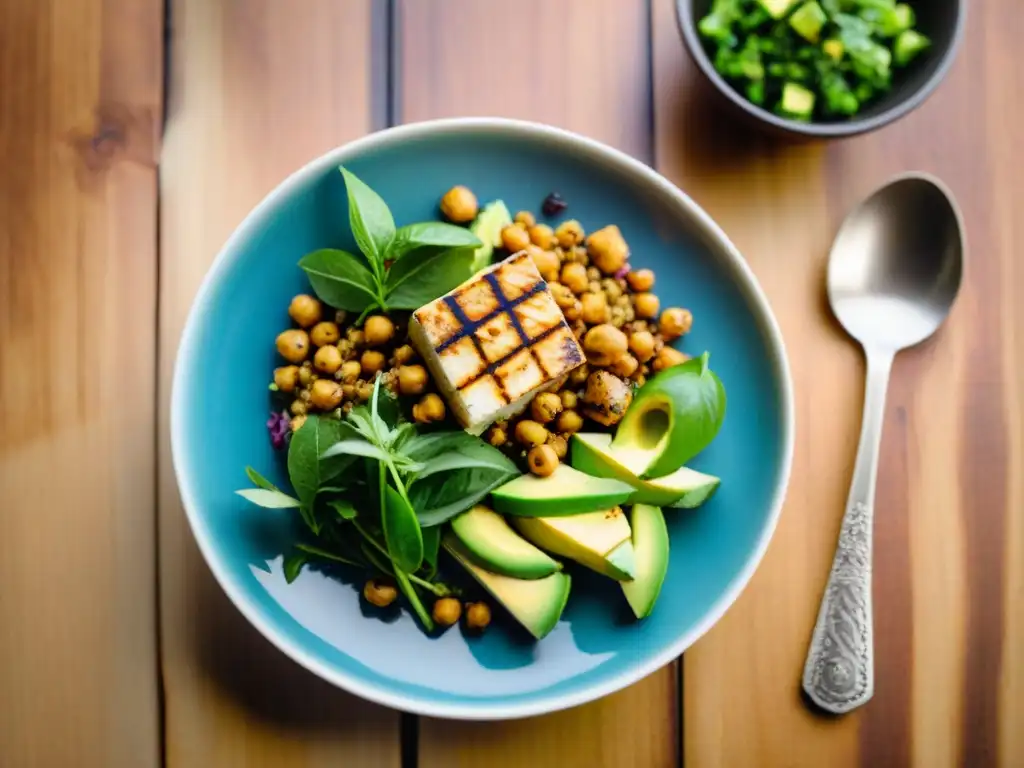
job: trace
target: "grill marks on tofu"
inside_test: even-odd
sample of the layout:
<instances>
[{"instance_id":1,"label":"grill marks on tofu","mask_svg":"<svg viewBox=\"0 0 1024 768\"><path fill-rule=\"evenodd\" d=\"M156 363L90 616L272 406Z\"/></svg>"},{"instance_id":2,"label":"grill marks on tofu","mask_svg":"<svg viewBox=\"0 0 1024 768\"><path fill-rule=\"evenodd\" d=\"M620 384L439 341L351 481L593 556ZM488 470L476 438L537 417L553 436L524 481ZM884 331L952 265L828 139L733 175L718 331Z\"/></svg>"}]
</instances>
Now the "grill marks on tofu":
<instances>
[{"instance_id":1,"label":"grill marks on tofu","mask_svg":"<svg viewBox=\"0 0 1024 768\"><path fill-rule=\"evenodd\" d=\"M484 426L495 419L513 414L526 404L519 401L581 364L585 356L530 256L521 252L488 269L439 299L415 311L410 322L410 335L456 414L465 427Z\"/></svg>"}]
</instances>

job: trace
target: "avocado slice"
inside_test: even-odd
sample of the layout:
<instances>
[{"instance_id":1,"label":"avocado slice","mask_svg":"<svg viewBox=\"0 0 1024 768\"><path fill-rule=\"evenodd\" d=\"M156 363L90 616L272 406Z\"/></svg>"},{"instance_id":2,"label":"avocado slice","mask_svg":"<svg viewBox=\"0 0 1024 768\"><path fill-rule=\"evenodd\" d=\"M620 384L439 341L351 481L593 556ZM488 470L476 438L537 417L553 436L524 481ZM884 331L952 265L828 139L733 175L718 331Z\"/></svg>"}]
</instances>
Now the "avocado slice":
<instances>
[{"instance_id":1,"label":"avocado slice","mask_svg":"<svg viewBox=\"0 0 1024 768\"><path fill-rule=\"evenodd\" d=\"M521 579L538 579L560 570L561 564L546 554L514 531L501 515L482 505L477 505L453 519L451 523L452 530L465 548L479 563L494 573Z\"/></svg>"},{"instance_id":2,"label":"avocado slice","mask_svg":"<svg viewBox=\"0 0 1024 768\"><path fill-rule=\"evenodd\" d=\"M780 110L785 114L800 119L810 119L814 110L815 97L814 93L797 83L787 82L783 86L781 99L779 105Z\"/></svg>"},{"instance_id":3,"label":"avocado slice","mask_svg":"<svg viewBox=\"0 0 1024 768\"><path fill-rule=\"evenodd\" d=\"M601 574L617 580L626 580L634 578L635 564L629 524L621 508L616 507L608 510L562 517L512 517L512 525L530 541L548 551L572 559Z\"/></svg>"},{"instance_id":4,"label":"avocado slice","mask_svg":"<svg viewBox=\"0 0 1024 768\"><path fill-rule=\"evenodd\" d=\"M469 227L470 231L479 238L482 244L475 252L472 267L474 274L490 265L495 248L502 245L501 232L504 228L512 223L512 217L507 207L502 200L496 200L486 205L478 214Z\"/></svg>"},{"instance_id":5,"label":"avocado slice","mask_svg":"<svg viewBox=\"0 0 1024 768\"><path fill-rule=\"evenodd\" d=\"M818 42L821 31L828 19L822 7L814 0L809 0L804 3L790 16L789 24L798 34L809 42L814 43Z\"/></svg>"},{"instance_id":6,"label":"avocado slice","mask_svg":"<svg viewBox=\"0 0 1024 768\"><path fill-rule=\"evenodd\" d=\"M721 482L718 477L682 467L667 475L649 480L638 479L617 458L611 448L612 436L604 433L577 433L572 436L571 466L588 474L599 477L614 477L630 484L635 490L627 502L631 504L641 503L682 508L695 508L711 497Z\"/></svg>"},{"instance_id":7,"label":"avocado slice","mask_svg":"<svg viewBox=\"0 0 1024 768\"><path fill-rule=\"evenodd\" d=\"M608 509L626 501L633 492L632 487L618 480L589 476L565 464L560 464L551 475L543 478L530 474L523 474L491 492L492 502L496 511L511 516L544 517L574 515Z\"/></svg>"},{"instance_id":8,"label":"avocado slice","mask_svg":"<svg viewBox=\"0 0 1024 768\"><path fill-rule=\"evenodd\" d=\"M570 576L562 572L556 572L539 579L525 580L494 573L476 563L457 537L449 532L444 535L443 546L465 570L497 601L535 638L539 640L546 636L558 623L568 600L571 584Z\"/></svg>"},{"instance_id":9,"label":"avocado slice","mask_svg":"<svg viewBox=\"0 0 1024 768\"><path fill-rule=\"evenodd\" d=\"M775 19L781 19L786 15L793 4L796 0L758 0L759 4Z\"/></svg>"},{"instance_id":10,"label":"avocado slice","mask_svg":"<svg viewBox=\"0 0 1024 768\"><path fill-rule=\"evenodd\" d=\"M635 476L645 478L660 477L672 473L700 452L714 439L725 417L726 395L722 383L708 366L708 356L706 352L699 358L694 358L655 375L640 388L619 425L611 445L618 461Z\"/></svg>"},{"instance_id":11,"label":"avocado slice","mask_svg":"<svg viewBox=\"0 0 1024 768\"><path fill-rule=\"evenodd\" d=\"M637 618L645 618L651 614L667 574L669 553L669 538L663 514L659 507L643 504L633 505L631 513L632 540L636 562L636 572L633 580L620 584L624 594Z\"/></svg>"}]
</instances>

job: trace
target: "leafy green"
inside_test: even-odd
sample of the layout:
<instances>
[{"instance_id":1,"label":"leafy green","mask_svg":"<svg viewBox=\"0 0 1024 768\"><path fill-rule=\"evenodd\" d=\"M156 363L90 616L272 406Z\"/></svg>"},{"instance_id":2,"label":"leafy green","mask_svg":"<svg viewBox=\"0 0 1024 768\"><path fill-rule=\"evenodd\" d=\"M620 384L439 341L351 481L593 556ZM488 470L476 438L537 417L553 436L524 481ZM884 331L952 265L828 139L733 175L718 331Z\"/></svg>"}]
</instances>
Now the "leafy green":
<instances>
[{"instance_id":1,"label":"leafy green","mask_svg":"<svg viewBox=\"0 0 1024 768\"><path fill-rule=\"evenodd\" d=\"M381 197L360 179L345 168L339 167L345 181L348 197L350 226L357 244L377 274L382 274L387 253L396 232L394 220L388 207Z\"/></svg>"},{"instance_id":2,"label":"leafy green","mask_svg":"<svg viewBox=\"0 0 1024 768\"><path fill-rule=\"evenodd\" d=\"M298 264L306 273L316 294L329 305L361 314L360 319L373 310L414 309L437 298L469 277L472 254L482 244L477 236L465 228L434 221L409 224L397 229L391 212L381 197L360 179L344 167L339 167L347 189L350 228L364 259L338 249L319 249L304 256Z\"/></svg>"},{"instance_id":3,"label":"leafy green","mask_svg":"<svg viewBox=\"0 0 1024 768\"><path fill-rule=\"evenodd\" d=\"M390 270L385 284L386 300L389 307L396 309L415 309L446 293L472 276L475 247L463 247L447 250L424 249L422 255L411 256L395 263Z\"/></svg>"},{"instance_id":4,"label":"leafy green","mask_svg":"<svg viewBox=\"0 0 1024 768\"><path fill-rule=\"evenodd\" d=\"M365 566L363 561L347 557L325 549L299 542L295 544L295 548L306 554L322 559L358 567Z\"/></svg>"},{"instance_id":5,"label":"leafy green","mask_svg":"<svg viewBox=\"0 0 1024 768\"><path fill-rule=\"evenodd\" d=\"M408 572L415 572L422 564L424 553L424 544L421 529L415 513L407 498L390 484L385 489L385 499L382 518L384 534L389 554L397 567Z\"/></svg>"},{"instance_id":6,"label":"leafy green","mask_svg":"<svg viewBox=\"0 0 1024 768\"><path fill-rule=\"evenodd\" d=\"M276 491L280 490L268 480L254 469L248 465L245 469L246 474L249 479L257 488L261 488L267 490Z\"/></svg>"},{"instance_id":7,"label":"leafy green","mask_svg":"<svg viewBox=\"0 0 1024 768\"><path fill-rule=\"evenodd\" d=\"M479 503L493 490L517 475L517 471L509 472L481 469L471 469L446 474L436 474L422 480L415 481L409 489L410 501L415 509L421 526L425 528L441 524Z\"/></svg>"},{"instance_id":8,"label":"leafy green","mask_svg":"<svg viewBox=\"0 0 1024 768\"><path fill-rule=\"evenodd\" d=\"M300 501L278 490L270 490L262 488L246 489L236 491L236 493L252 503L265 508L297 508L301 506Z\"/></svg>"},{"instance_id":9,"label":"leafy green","mask_svg":"<svg viewBox=\"0 0 1024 768\"><path fill-rule=\"evenodd\" d=\"M355 518L358 512L351 501L339 499L328 501L329 505L342 520L351 520Z\"/></svg>"},{"instance_id":10,"label":"leafy green","mask_svg":"<svg viewBox=\"0 0 1024 768\"><path fill-rule=\"evenodd\" d=\"M324 301L332 306L349 311L361 311L380 304L381 298L378 282L375 277L357 257L344 251L333 249L321 249L305 255L299 262L299 266L305 271L316 294Z\"/></svg>"},{"instance_id":11,"label":"leafy green","mask_svg":"<svg viewBox=\"0 0 1024 768\"><path fill-rule=\"evenodd\" d=\"M289 478L297 496L304 506L311 507L313 503L320 486L340 474L351 461L351 457L343 457L341 461L321 462L321 455L326 447L340 441L343 430L342 424L334 419L323 418L310 414L298 430L294 432L289 443L287 462Z\"/></svg>"},{"instance_id":12,"label":"leafy green","mask_svg":"<svg viewBox=\"0 0 1024 768\"><path fill-rule=\"evenodd\" d=\"M304 553L298 551L289 554L283 561L283 572L287 583L293 583L301 571L302 567L309 561Z\"/></svg>"}]
</instances>

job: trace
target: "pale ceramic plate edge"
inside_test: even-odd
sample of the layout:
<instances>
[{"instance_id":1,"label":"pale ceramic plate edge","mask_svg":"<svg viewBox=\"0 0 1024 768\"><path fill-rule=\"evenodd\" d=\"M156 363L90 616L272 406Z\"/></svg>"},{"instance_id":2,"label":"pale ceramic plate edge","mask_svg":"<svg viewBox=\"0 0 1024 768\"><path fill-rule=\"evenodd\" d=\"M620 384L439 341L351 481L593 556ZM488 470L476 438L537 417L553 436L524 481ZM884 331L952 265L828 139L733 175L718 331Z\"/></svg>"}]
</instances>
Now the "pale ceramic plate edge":
<instances>
[{"instance_id":1,"label":"pale ceramic plate edge","mask_svg":"<svg viewBox=\"0 0 1024 768\"><path fill-rule=\"evenodd\" d=\"M768 301L741 254L712 218L684 193L646 165L620 151L570 131L536 123L499 118L466 117L413 123L382 130L331 150L306 164L274 188L244 219L215 257L195 296L181 336L172 381L170 420L172 460L184 510L202 555L221 588L250 623L273 645L311 672L341 688L377 704L420 715L465 720L495 720L528 717L566 709L601 698L637 682L678 657L717 622L747 585L766 551L778 522L788 485L794 447L793 387L782 335ZM530 137L572 148L581 147L656 188L687 210L704 232L725 253L742 281L741 286L759 311L782 390L780 406L783 435L783 454L781 468L772 499L769 522L741 572L698 625L654 658L607 681L567 695L547 695L528 702L504 707L433 703L388 692L331 669L277 633L233 586L232 580L214 553L188 482L183 473L184 420L177 415L187 412L186 384L182 379L192 356L199 318L203 316L212 290L236 248L272 207L308 177L318 175L349 157L384 144L438 132L482 131Z\"/></svg>"}]
</instances>

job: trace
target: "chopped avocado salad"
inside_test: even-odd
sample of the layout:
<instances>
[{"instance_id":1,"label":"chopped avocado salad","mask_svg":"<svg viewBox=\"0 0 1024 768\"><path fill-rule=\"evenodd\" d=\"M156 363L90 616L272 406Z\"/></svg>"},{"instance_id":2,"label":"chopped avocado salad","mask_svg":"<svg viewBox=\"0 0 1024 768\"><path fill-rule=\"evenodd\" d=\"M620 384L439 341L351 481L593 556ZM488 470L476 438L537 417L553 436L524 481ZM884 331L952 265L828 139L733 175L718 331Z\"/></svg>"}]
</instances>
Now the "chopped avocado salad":
<instances>
[{"instance_id":1,"label":"chopped avocado salad","mask_svg":"<svg viewBox=\"0 0 1024 768\"><path fill-rule=\"evenodd\" d=\"M624 234L613 223L587 234L579 221L564 216L570 204L553 191L537 207L550 224L523 209L513 216L502 199L480 206L472 190L455 186L440 199L441 220L396 225L386 202L344 167L351 231L359 253L320 248L299 260L312 290L294 297L287 308L292 325L277 336L276 350L283 363L271 374L269 437L290 487L278 487L252 467L245 468L251 486L236 493L268 514L293 515L301 532L283 559L283 576L290 584L307 565L358 572L369 611L403 605L430 634L461 622L468 633L483 632L497 616L539 641L554 629L569 601L574 569L590 569L607 579L609 606L628 605L639 620L651 615L668 569L669 541L664 513L701 507L719 488L720 478L684 466L713 441L725 417L725 387L709 366L709 353L693 358L671 345L689 333L694 318L686 308L660 306L652 270L633 267Z\"/></svg>"},{"instance_id":2,"label":"chopped avocado salad","mask_svg":"<svg viewBox=\"0 0 1024 768\"><path fill-rule=\"evenodd\" d=\"M698 23L698 31L707 44L715 69L751 102L787 118L804 121L844 119L853 116L891 89L894 76L930 46L930 40L915 28L915 14L911 5L893 0L714 0L709 13Z\"/></svg>"}]
</instances>

